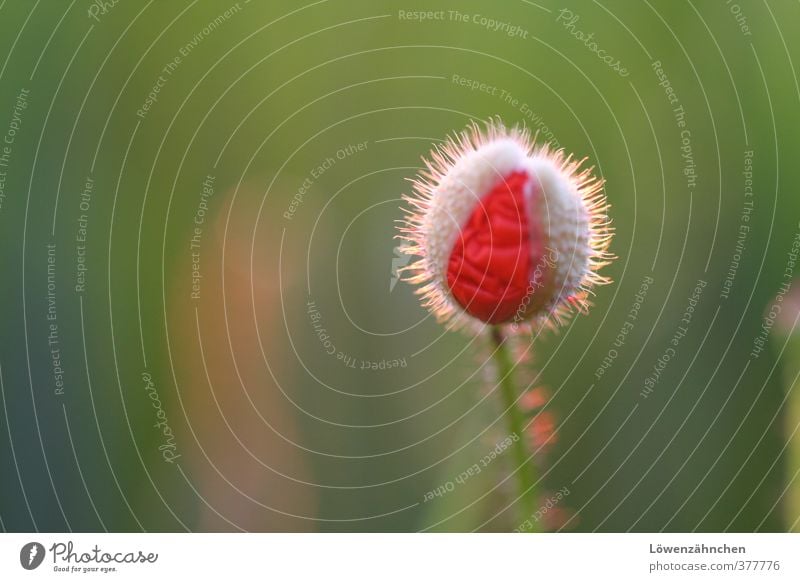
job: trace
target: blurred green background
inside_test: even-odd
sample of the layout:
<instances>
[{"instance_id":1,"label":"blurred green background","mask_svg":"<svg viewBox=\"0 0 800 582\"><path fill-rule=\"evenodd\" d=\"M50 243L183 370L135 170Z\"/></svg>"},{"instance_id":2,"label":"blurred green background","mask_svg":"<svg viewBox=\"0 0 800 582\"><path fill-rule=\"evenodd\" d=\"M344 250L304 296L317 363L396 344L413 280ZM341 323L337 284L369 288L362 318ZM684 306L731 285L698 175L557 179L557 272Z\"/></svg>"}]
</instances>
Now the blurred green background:
<instances>
[{"instance_id":1,"label":"blurred green background","mask_svg":"<svg viewBox=\"0 0 800 582\"><path fill-rule=\"evenodd\" d=\"M442 496L425 499L476 463L507 436L483 340L443 331L419 304L410 286L394 282L400 199L432 144L473 120L499 116L508 124L523 123L589 162L605 180L616 233L611 250L620 258L606 271L616 282L597 291L594 308L557 334L544 332L516 373L520 383L547 386L555 427L554 443L536 456L544 496L568 489L546 529L570 531L786 531L800 515L788 501L796 470L788 439L800 421L789 405L800 360L781 356L794 320L780 334L761 332L776 295L794 275L789 254L800 227L798 42L800 7L796 2L476 2L131 2L7 1L0 3L0 132L7 138L0 212L1 310L0 525L6 531L238 531L510 531L516 527L507 454ZM641 393L674 335L699 279L705 283L687 332L647 398ZM637 318L621 346L614 343L647 278L653 278ZM410 14L418 10L440 11L422 22ZM600 60L605 54L622 64L625 74ZM753 354L757 339L768 338L762 352Z\"/></svg>"}]
</instances>

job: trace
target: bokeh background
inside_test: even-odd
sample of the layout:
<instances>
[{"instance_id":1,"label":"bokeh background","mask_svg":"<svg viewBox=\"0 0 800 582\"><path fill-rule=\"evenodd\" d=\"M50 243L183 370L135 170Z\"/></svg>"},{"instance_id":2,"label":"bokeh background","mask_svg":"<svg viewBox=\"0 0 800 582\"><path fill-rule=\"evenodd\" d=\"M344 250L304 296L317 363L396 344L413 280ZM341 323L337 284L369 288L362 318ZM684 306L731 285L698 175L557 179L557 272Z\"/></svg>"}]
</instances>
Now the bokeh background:
<instances>
[{"instance_id":1,"label":"bokeh background","mask_svg":"<svg viewBox=\"0 0 800 582\"><path fill-rule=\"evenodd\" d=\"M509 531L518 528L508 454L500 454L477 475L455 481L507 436L485 340L445 331L421 308L412 288L396 279L400 198L432 145L474 119L522 123L592 164L607 183L618 260L606 271L616 282L598 290L591 313L574 319L559 333L540 333L515 372L520 385L547 388L548 443L535 449L543 507L561 490L562 496L539 526L555 531L785 531L797 527L798 458L792 441L800 420L796 390L800 351L794 338L793 242L800 232L800 86L800 5L796 2L620 1L382 2L5 0L0 3L0 133L3 137L0 220L0 527L6 531ZM704 283L684 337L650 393L644 390L674 336L699 280ZM641 307L624 341L614 344L634 305ZM410 14L419 10L442 11L423 22Z\"/></svg>"}]
</instances>

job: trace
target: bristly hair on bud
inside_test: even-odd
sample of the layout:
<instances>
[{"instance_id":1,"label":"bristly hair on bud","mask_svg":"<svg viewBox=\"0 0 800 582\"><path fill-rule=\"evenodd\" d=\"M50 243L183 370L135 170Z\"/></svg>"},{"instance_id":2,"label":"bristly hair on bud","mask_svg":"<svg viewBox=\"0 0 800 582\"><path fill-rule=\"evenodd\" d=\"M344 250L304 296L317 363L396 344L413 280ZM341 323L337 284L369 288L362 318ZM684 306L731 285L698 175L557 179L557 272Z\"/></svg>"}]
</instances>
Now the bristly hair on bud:
<instances>
[{"instance_id":1,"label":"bristly hair on bud","mask_svg":"<svg viewBox=\"0 0 800 582\"><path fill-rule=\"evenodd\" d=\"M492 119L482 127L472 121L464 131L453 135L423 158L425 168L412 181L413 195L403 195L405 216L398 228L403 251L417 260L402 269L403 280L415 285L425 307L447 326L477 333L488 325L499 326L504 334L531 332L543 326L558 327L572 311L587 311L593 287L611 282L597 272L614 258L608 251L613 232L607 212L609 208L603 189L604 180L595 177L592 167L580 169L586 158L578 160L545 144L539 144L526 127L505 127L499 119Z\"/></svg>"}]
</instances>

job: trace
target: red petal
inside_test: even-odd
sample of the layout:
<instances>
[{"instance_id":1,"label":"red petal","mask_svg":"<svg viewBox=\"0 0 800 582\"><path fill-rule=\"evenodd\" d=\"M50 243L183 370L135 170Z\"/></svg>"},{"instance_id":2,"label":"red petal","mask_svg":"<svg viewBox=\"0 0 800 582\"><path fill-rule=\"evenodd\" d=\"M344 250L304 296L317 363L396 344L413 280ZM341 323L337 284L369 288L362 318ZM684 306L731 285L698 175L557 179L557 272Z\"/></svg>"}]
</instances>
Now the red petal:
<instances>
[{"instance_id":1,"label":"red petal","mask_svg":"<svg viewBox=\"0 0 800 582\"><path fill-rule=\"evenodd\" d=\"M517 171L507 176L483 197L462 229L449 258L447 269L447 282L454 297L468 313L488 323L499 323L513 319L516 314L524 309L523 300L528 292L532 260L528 214L525 205L524 189L530 177L525 171Z\"/></svg>"}]
</instances>

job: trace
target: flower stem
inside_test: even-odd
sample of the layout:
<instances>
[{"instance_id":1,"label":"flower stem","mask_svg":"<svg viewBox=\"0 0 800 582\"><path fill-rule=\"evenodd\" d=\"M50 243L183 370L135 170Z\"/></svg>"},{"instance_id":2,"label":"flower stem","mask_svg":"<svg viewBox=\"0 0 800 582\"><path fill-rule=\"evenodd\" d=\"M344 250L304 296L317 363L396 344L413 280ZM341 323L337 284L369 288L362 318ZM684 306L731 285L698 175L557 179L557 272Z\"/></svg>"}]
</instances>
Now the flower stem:
<instances>
[{"instance_id":1,"label":"flower stem","mask_svg":"<svg viewBox=\"0 0 800 582\"><path fill-rule=\"evenodd\" d=\"M535 511L536 489L533 472L533 465L529 461L524 430L524 418L517 402L518 396L513 377L513 363L502 333L498 327L493 327L492 332L492 338L495 345L494 355L498 368L498 380L500 385L508 428L511 437L515 438L513 447L519 491L519 501L522 515L519 521L519 527L525 526L525 531L539 531L533 519L533 515Z\"/></svg>"}]
</instances>

